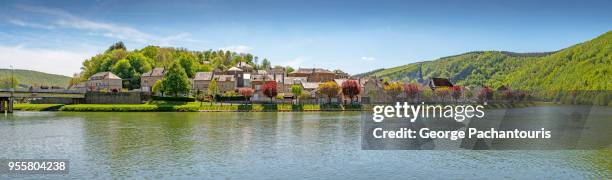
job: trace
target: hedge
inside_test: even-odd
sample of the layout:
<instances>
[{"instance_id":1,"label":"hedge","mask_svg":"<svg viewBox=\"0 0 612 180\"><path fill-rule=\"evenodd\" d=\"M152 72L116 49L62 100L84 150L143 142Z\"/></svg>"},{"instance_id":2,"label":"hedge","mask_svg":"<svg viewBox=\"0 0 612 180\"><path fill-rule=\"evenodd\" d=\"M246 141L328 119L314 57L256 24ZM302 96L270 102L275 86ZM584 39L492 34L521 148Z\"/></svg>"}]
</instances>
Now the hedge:
<instances>
[{"instance_id":1,"label":"hedge","mask_svg":"<svg viewBox=\"0 0 612 180\"><path fill-rule=\"evenodd\" d=\"M195 98L193 97L175 97L157 96L152 96L152 99L158 101L173 101L190 102L194 102L195 100Z\"/></svg>"}]
</instances>

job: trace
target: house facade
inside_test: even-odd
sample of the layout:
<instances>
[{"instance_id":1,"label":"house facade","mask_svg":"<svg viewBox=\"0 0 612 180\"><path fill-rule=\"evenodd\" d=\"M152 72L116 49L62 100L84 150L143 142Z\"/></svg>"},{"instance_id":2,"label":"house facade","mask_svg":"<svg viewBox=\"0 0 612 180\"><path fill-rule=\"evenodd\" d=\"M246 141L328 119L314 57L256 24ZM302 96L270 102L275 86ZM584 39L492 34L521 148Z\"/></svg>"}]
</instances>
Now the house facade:
<instances>
[{"instance_id":1,"label":"house facade","mask_svg":"<svg viewBox=\"0 0 612 180\"><path fill-rule=\"evenodd\" d=\"M89 77L86 85L88 91L101 92L99 91L116 92L120 92L122 89L122 79L117 76L111 72L99 72Z\"/></svg>"},{"instance_id":2,"label":"house facade","mask_svg":"<svg viewBox=\"0 0 612 180\"><path fill-rule=\"evenodd\" d=\"M309 82L323 82L332 81L335 77L335 73L325 69L319 68L300 68L294 72L288 74L290 75L287 76L294 77L307 77Z\"/></svg>"},{"instance_id":3,"label":"house facade","mask_svg":"<svg viewBox=\"0 0 612 180\"><path fill-rule=\"evenodd\" d=\"M208 88L209 85L214 75L213 72L197 72L192 81L192 87L193 91L196 91L207 92Z\"/></svg>"},{"instance_id":4,"label":"house facade","mask_svg":"<svg viewBox=\"0 0 612 180\"><path fill-rule=\"evenodd\" d=\"M158 81L162 79L166 71L165 68L154 68L154 69L148 72L142 74L140 78L141 78L140 87L141 87L141 91L146 92L151 92L152 90L153 85Z\"/></svg>"}]
</instances>

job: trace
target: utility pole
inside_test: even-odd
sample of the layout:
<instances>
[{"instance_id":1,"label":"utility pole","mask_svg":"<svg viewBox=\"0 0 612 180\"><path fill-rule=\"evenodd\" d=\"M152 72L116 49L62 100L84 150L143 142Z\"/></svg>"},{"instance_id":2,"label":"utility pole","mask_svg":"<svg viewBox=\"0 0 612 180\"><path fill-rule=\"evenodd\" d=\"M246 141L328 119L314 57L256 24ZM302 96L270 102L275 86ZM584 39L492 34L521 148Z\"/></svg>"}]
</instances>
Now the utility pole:
<instances>
[{"instance_id":1,"label":"utility pole","mask_svg":"<svg viewBox=\"0 0 612 180\"><path fill-rule=\"evenodd\" d=\"M10 65L11 71L11 93L8 104L8 111L12 113L14 100L15 83L14 80L14 69L12 65Z\"/></svg>"}]
</instances>

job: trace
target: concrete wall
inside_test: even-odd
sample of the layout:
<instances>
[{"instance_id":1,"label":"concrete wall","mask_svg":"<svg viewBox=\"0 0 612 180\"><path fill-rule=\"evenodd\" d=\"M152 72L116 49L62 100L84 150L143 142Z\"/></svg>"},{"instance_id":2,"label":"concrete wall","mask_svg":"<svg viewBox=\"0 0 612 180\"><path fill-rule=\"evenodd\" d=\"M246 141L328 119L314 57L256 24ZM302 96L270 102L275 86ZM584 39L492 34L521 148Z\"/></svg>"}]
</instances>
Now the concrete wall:
<instances>
[{"instance_id":1,"label":"concrete wall","mask_svg":"<svg viewBox=\"0 0 612 180\"><path fill-rule=\"evenodd\" d=\"M138 92L118 92L112 93L92 92L88 92L85 96L85 103L90 104L140 104L142 103L141 94Z\"/></svg>"},{"instance_id":2,"label":"concrete wall","mask_svg":"<svg viewBox=\"0 0 612 180\"><path fill-rule=\"evenodd\" d=\"M83 103L84 101L84 99L80 98L73 98L55 97L44 97L42 98L33 98L31 101L32 104L76 104Z\"/></svg>"}]
</instances>

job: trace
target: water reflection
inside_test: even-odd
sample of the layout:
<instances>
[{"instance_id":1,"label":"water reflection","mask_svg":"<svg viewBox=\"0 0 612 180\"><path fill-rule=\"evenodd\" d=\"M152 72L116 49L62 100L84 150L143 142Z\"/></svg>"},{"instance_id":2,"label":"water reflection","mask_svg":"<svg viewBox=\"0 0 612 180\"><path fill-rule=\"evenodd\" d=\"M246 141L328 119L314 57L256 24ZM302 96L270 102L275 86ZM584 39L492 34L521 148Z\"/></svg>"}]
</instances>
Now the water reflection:
<instances>
[{"instance_id":1,"label":"water reflection","mask_svg":"<svg viewBox=\"0 0 612 180\"><path fill-rule=\"evenodd\" d=\"M50 177L61 178L100 178L104 179L147 178L179 179L186 178L293 179L298 178L336 178L367 179L385 177L403 179L409 177L421 178L478 177L535 177L562 178L609 177L610 170L602 164L611 163L608 157L597 151L361 151L360 132L360 112L284 113L81 113L59 112L19 112L0 119L0 158L66 158L72 160L70 175ZM11 179L21 177L12 175L0 175L0 179ZM513 167L517 173L507 171L507 167ZM44 176L27 176L36 179Z\"/></svg>"}]
</instances>

